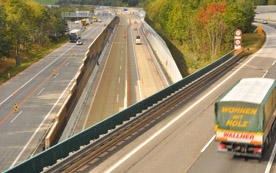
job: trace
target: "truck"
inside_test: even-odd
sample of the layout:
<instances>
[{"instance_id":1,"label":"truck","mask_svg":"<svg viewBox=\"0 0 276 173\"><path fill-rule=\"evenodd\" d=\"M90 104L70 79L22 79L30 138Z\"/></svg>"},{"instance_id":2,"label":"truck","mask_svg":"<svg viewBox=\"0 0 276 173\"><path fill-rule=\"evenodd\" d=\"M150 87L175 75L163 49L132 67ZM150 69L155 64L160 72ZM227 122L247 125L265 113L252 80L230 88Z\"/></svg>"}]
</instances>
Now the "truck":
<instances>
[{"instance_id":1,"label":"truck","mask_svg":"<svg viewBox=\"0 0 276 173\"><path fill-rule=\"evenodd\" d=\"M82 26L86 26L87 25L86 20L87 19L83 19L81 20Z\"/></svg>"},{"instance_id":2,"label":"truck","mask_svg":"<svg viewBox=\"0 0 276 173\"><path fill-rule=\"evenodd\" d=\"M97 17L94 16L93 18L93 22L97 22L98 21Z\"/></svg>"},{"instance_id":3,"label":"truck","mask_svg":"<svg viewBox=\"0 0 276 173\"><path fill-rule=\"evenodd\" d=\"M275 121L276 111L275 113L276 103L276 82L274 79L264 78L245 78L240 80L224 93L218 99L215 103L215 139L218 143L218 152L227 153L239 156L259 158L260 160L264 152L270 145L272 136L275 130L276 125Z\"/></svg>"},{"instance_id":4,"label":"truck","mask_svg":"<svg viewBox=\"0 0 276 173\"><path fill-rule=\"evenodd\" d=\"M79 29L75 29L71 31L70 32L69 38L70 42L75 42L79 39L81 39L81 35L82 31Z\"/></svg>"},{"instance_id":5,"label":"truck","mask_svg":"<svg viewBox=\"0 0 276 173\"><path fill-rule=\"evenodd\" d=\"M86 26L90 24L89 19L83 19L81 20L82 26Z\"/></svg>"}]
</instances>

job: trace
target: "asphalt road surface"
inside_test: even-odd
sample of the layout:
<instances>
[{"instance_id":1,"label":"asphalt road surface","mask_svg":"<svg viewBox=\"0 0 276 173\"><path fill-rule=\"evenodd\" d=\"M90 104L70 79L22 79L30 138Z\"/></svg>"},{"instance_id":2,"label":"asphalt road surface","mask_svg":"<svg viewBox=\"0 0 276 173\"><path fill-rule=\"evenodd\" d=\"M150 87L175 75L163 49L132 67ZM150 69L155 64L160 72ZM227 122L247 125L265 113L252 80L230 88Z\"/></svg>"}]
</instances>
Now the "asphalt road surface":
<instances>
[{"instance_id":1,"label":"asphalt road surface","mask_svg":"<svg viewBox=\"0 0 276 173\"><path fill-rule=\"evenodd\" d=\"M104 28L103 23L97 23L88 27L86 31L82 34L82 38L85 44L80 46L69 42L65 44L11 80L0 87L0 167L0 171L6 170L11 166L24 160L31 156L36 148L38 143L42 140L45 133L62 103L66 89L68 85L75 75L82 62L88 47L94 39ZM15 111L15 104L17 104L17 111ZM55 75L53 75L54 69L55 71Z\"/></svg>"},{"instance_id":2,"label":"asphalt road surface","mask_svg":"<svg viewBox=\"0 0 276 173\"><path fill-rule=\"evenodd\" d=\"M275 70L276 60L276 36L275 29L268 26L262 26L267 34L267 40L263 48L257 53L248 57L241 59L234 67L229 69L215 79L209 82L206 86L199 90L190 97L185 99L177 104L168 111L161 114L159 118L152 123L140 129L135 133L120 142L96 158L91 160L74 172L112 172L116 173L127 172L133 173L140 172L162 173L171 172L260 172L264 172L275 159L271 157L276 138L274 134L273 139L273 144L265 154L260 163L255 159L250 159L246 161L242 158L237 158L230 155L218 153L216 150L217 144L214 140L214 104L217 98L241 78L264 77L276 78ZM276 171L275 166L272 166L271 172Z\"/></svg>"},{"instance_id":3,"label":"asphalt road surface","mask_svg":"<svg viewBox=\"0 0 276 173\"><path fill-rule=\"evenodd\" d=\"M106 60L101 65L102 71L98 78L95 86L90 95L91 101L88 101L84 109L85 110L78 123L78 126L75 132L76 133L87 128L124 109L130 105L147 97L167 86L164 80L167 80L159 74L161 73L154 62L154 58L150 52L148 46L141 37L142 44L135 44L135 36L142 33L138 30L134 30L134 26L140 25L141 20L135 19L138 23L134 24L133 20L134 16L120 15L120 22L109 52L107 54Z\"/></svg>"}]
</instances>

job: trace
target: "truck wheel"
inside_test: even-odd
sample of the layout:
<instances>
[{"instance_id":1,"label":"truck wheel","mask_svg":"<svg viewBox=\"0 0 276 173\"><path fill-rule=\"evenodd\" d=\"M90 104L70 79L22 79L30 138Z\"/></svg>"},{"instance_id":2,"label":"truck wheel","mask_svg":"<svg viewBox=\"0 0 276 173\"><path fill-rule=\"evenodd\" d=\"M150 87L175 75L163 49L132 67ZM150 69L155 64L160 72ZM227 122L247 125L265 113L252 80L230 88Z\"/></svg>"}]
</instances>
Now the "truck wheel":
<instances>
[{"instance_id":1,"label":"truck wheel","mask_svg":"<svg viewBox=\"0 0 276 173\"><path fill-rule=\"evenodd\" d=\"M272 140L271 135L271 133L269 133L268 138L268 145L270 145Z\"/></svg>"},{"instance_id":2,"label":"truck wheel","mask_svg":"<svg viewBox=\"0 0 276 173\"><path fill-rule=\"evenodd\" d=\"M269 133L265 142L265 148L269 148L269 147L271 143L271 137L270 133Z\"/></svg>"},{"instance_id":3,"label":"truck wheel","mask_svg":"<svg viewBox=\"0 0 276 173\"><path fill-rule=\"evenodd\" d=\"M268 138L270 137L267 137L266 141L265 139L265 147L266 149L269 148L269 143Z\"/></svg>"}]
</instances>

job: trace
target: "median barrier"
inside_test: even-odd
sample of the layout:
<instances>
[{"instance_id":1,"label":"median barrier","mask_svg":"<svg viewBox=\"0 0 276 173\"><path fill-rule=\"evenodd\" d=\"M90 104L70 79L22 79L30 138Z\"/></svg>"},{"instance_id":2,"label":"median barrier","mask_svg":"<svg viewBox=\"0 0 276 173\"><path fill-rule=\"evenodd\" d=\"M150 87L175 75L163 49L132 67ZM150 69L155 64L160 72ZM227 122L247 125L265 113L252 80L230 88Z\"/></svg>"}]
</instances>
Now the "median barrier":
<instances>
[{"instance_id":1,"label":"median barrier","mask_svg":"<svg viewBox=\"0 0 276 173\"><path fill-rule=\"evenodd\" d=\"M109 39L106 35L110 37L113 30L116 25L116 22L118 22L118 18L117 20L116 16L110 24L112 26L102 31L102 32L90 45L86 54L86 56L83 60L83 64L80 66L78 71L74 78L74 80L71 88L70 89L70 93L71 93L67 98L60 110L56 116L54 124L50 129L45 139L45 149L46 149L55 144L56 144L62 133L69 119L71 114L74 109L77 102L80 97L85 86L95 66L104 46L107 42L105 38Z\"/></svg>"}]
</instances>

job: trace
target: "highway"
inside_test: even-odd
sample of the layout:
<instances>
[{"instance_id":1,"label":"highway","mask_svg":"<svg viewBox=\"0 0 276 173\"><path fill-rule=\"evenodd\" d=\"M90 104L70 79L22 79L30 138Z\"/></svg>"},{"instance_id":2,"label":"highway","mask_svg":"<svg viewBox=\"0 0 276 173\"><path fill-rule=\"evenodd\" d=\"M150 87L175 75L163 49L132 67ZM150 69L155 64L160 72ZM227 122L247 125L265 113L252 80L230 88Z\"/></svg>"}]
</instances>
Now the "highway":
<instances>
[{"instance_id":1,"label":"highway","mask_svg":"<svg viewBox=\"0 0 276 173\"><path fill-rule=\"evenodd\" d=\"M274 134L272 144L265 154L260 163L255 159L248 159L247 161L243 158L234 157L230 155L217 153L217 144L214 140L214 104L217 98L241 78L260 77L267 77L276 79L275 71L276 59L275 55L276 53L276 33L274 28L264 25L263 28L266 32L267 36L267 41L261 50L255 54L241 59L234 67L229 69L209 82L204 87L183 100L167 111L162 113L156 118L149 123L134 132L114 145L106 151L96 157L90 158L86 160L77 168L72 172L151 172L155 173L166 172L258 172L264 172L272 166L271 172L276 171L274 164L274 157L271 157L276 138Z\"/></svg>"},{"instance_id":2,"label":"highway","mask_svg":"<svg viewBox=\"0 0 276 173\"><path fill-rule=\"evenodd\" d=\"M39 61L3 85L0 86L0 132L0 171L5 170L14 165L30 157L35 150L42 139L53 119L60 107L64 99L65 92L81 64L88 47L97 36L104 28L104 23L95 23L82 34L82 38L85 44L80 46L73 43L68 42ZM15 112L15 104L17 104L18 110ZM55 69L55 75L52 74Z\"/></svg>"},{"instance_id":3,"label":"highway","mask_svg":"<svg viewBox=\"0 0 276 173\"><path fill-rule=\"evenodd\" d=\"M120 19L120 22L109 52L108 52L105 60L100 64L101 72L98 76L97 83L93 88L90 94L83 113L78 123L75 133L79 132L101 121L110 116L143 99L153 94L167 86L165 77L162 77L160 69L156 66L159 66L154 62L154 58L150 51L148 46L143 39L140 45L135 44L135 39L137 34L141 35L141 31L137 30L134 30L134 27L140 25L141 21L133 15L119 15ZM138 22L134 25L134 20Z\"/></svg>"}]
</instances>

